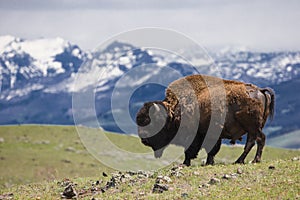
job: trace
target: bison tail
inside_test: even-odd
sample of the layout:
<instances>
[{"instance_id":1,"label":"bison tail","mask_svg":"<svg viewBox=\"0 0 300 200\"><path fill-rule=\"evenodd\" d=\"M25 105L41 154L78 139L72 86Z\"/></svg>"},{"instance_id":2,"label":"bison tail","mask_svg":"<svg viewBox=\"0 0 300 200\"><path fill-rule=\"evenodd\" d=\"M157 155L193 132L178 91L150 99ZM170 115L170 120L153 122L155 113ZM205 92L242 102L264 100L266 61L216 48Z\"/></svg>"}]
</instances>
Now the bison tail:
<instances>
[{"instance_id":1,"label":"bison tail","mask_svg":"<svg viewBox=\"0 0 300 200\"><path fill-rule=\"evenodd\" d=\"M268 88L264 88L260 90L263 94L264 92L264 95L266 95L265 92L269 93L269 94L271 97L271 101L269 105L269 110L270 114L269 115L269 119L272 121L274 117L275 107L275 93L273 89L266 87Z\"/></svg>"}]
</instances>

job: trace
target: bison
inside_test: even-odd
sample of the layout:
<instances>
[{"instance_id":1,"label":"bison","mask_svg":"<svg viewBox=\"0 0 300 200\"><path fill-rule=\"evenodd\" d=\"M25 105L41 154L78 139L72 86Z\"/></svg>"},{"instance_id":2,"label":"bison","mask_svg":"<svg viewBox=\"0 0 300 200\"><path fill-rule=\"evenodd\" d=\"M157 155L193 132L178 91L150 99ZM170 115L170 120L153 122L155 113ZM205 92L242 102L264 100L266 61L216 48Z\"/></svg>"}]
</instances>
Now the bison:
<instances>
[{"instance_id":1,"label":"bison","mask_svg":"<svg viewBox=\"0 0 300 200\"><path fill-rule=\"evenodd\" d=\"M269 88L260 88L254 85L236 81L220 79L220 78L202 75L192 75L177 80L171 83L166 90L166 98L162 101L146 102L141 109L137 112L136 120L138 127L138 134L143 144L152 148L156 158L161 157L165 148L170 144L180 145L184 147L185 154L184 165L190 166L192 159L196 158L198 153L201 148L205 148L208 153L206 163L207 165L214 164L214 157L220 149L222 139L230 139L232 144L237 140L241 140L243 135L247 133L247 140L242 155L237 159L235 163L243 163L247 155L257 142L257 151L253 162L260 162L265 143L266 137L262 130L268 118L272 119L274 115L275 95L273 90Z\"/></svg>"}]
</instances>

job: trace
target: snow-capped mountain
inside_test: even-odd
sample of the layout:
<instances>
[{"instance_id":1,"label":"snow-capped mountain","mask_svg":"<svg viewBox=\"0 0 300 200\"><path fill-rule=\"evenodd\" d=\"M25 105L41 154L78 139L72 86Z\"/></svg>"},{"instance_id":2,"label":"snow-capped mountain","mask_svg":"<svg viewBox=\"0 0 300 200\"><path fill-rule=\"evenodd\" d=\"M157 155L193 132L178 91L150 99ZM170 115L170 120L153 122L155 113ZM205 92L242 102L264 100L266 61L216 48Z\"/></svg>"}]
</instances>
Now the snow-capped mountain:
<instances>
[{"instance_id":1,"label":"snow-capped mountain","mask_svg":"<svg viewBox=\"0 0 300 200\"><path fill-rule=\"evenodd\" d=\"M86 55L77 45L73 45L61 38L26 40L9 36L2 36L0 39L0 59L1 73L0 77L1 89L1 94L0 99L4 100L9 100L15 97L21 97L28 94L33 91L38 90L47 89L49 85L59 82L77 72Z\"/></svg>"},{"instance_id":2,"label":"snow-capped mountain","mask_svg":"<svg viewBox=\"0 0 300 200\"><path fill-rule=\"evenodd\" d=\"M86 52L82 50L78 46L60 38L49 38L26 40L10 36L0 36L0 82L1 86L0 103L0 124L38 123L47 124L73 124L72 107L72 95L86 90L92 86L95 93L95 104L96 112L100 125L107 130L118 132L122 131L115 122L113 113L117 111L120 118L128 117L124 112L129 106L130 116L133 120L140 106L146 101L163 99L165 87L155 83L162 83L167 84L183 76L198 73L214 75L229 79L234 79L253 83L262 87L269 86L273 88L277 94L276 115L274 122L265 129L269 137L271 137L295 130L300 129L299 118L300 103L299 102L300 52L276 52L266 53L254 52L247 50L235 50L229 49L209 53L214 62L206 58L201 54L192 53L193 49L182 51L182 56L189 60L193 60L193 64L200 66L196 69L180 57L142 48L116 41L110 44L106 48L92 52ZM119 106L112 108L112 97L113 93L118 98L114 103ZM88 121L91 116L87 111L81 116Z\"/></svg>"},{"instance_id":3,"label":"snow-capped mountain","mask_svg":"<svg viewBox=\"0 0 300 200\"><path fill-rule=\"evenodd\" d=\"M251 82L255 79L256 83L264 85L277 84L294 79L300 76L300 52L272 52L268 53L262 52L254 52L242 50L236 51L232 49L228 50L212 53L214 59L217 66L222 69L222 77L229 79L244 80L242 81Z\"/></svg>"}]
</instances>

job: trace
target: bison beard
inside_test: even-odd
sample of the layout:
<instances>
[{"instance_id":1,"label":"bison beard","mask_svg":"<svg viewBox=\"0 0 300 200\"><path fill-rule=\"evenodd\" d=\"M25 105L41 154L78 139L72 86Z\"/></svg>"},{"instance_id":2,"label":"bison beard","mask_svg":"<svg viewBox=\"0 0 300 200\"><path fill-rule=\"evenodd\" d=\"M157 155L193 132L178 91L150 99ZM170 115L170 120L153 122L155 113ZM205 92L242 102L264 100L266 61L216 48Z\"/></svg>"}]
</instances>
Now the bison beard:
<instances>
[{"instance_id":1,"label":"bison beard","mask_svg":"<svg viewBox=\"0 0 300 200\"><path fill-rule=\"evenodd\" d=\"M243 163L246 157L254 145L256 140L258 148L253 162L260 162L263 148L265 144L266 137L262 130L266 122L268 117L273 118L274 112L275 95L272 89L268 88L262 89L252 84L247 84L236 81L224 80L214 77L198 75L192 75L178 80L171 83L166 90L166 96L164 100L145 103L137 114L136 120L138 127L138 133L143 145L150 146L154 151L155 158L161 157L165 148L170 144L179 145L185 147L185 157L184 164L190 167L191 159L195 159L201 148L205 148L208 153L206 164L214 164L214 158L220 149L222 139L230 139L233 144L245 134L247 134L247 140L242 154L236 161L236 163ZM225 91L226 99L225 105L221 106L212 106L214 101L221 99L220 86ZM208 149L204 141L209 141L214 143ZM218 114L217 118L212 118L213 108ZM208 134L208 127L212 128L215 132L212 134ZM226 116L225 121L221 122L221 116ZM207 82L217 84L211 84L208 89ZM221 132L216 131L222 126ZM221 81L223 85L217 85Z\"/></svg>"}]
</instances>

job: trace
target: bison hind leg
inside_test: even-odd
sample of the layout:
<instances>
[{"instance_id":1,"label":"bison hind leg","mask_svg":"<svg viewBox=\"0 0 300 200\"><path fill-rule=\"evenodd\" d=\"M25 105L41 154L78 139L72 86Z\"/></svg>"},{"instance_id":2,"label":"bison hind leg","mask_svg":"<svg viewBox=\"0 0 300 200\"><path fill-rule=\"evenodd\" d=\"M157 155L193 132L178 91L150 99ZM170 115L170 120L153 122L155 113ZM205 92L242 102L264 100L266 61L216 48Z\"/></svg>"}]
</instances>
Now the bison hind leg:
<instances>
[{"instance_id":1,"label":"bison hind leg","mask_svg":"<svg viewBox=\"0 0 300 200\"><path fill-rule=\"evenodd\" d=\"M260 131L257 138L256 137L257 146L257 150L254 160L251 162L256 163L257 163L261 161L262 151L265 145L265 143L266 137L264 133Z\"/></svg>"},{"instance_id":2,"label":"bison hind leg","mask_svg":"<svg viewBox=\"0 0 300 200\"><path fill-rule=\"evenodd\" d=\"M244 161L246 157L251 150L254 145L255 145L256 135L257 134L249 133L248 132L247 139L244 149L244 150L241 156L237 159L235 163L238 164L244 164Z\"/></svg>"}]
</instances>

